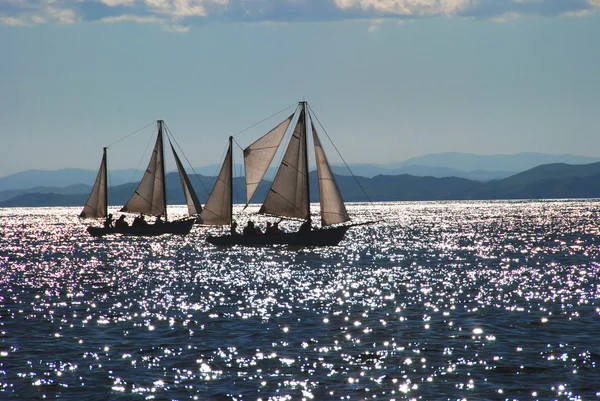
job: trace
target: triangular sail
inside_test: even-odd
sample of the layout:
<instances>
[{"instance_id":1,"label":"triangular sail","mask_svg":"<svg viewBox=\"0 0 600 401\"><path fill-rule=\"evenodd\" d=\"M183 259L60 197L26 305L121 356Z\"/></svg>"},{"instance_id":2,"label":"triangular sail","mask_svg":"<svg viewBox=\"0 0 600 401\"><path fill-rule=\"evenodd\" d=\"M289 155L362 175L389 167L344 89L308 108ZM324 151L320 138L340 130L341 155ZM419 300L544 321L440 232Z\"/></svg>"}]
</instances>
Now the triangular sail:
<instances>
[{"instance_id":1,"label":"triangular sail","mask_svg":"<svg viewBox=\"0 0 600 401\"><path fill-rule=\"evenodd\" d=\"M221 169L214 186L204 207L200 215L205 225L229 225L232 217L231 213L232 195L231 191L232 161L232 150L230 145Z\"/></svg>"},{"instance_id":2,"label":"triangular sail","mask_svg":"<svg viewBox=\"0 0 600 401\"><path fill-rule=\"evenodd\" d=\"M84 218L105 218L107 215L107 173L106 148L105 148L99 171L92 189L84 207L79 217Z\"/></svg>"},{"instance_id":3,"label":"triangular sail","mask_svg":"<svg viewBox=\"0 0 600 401\"><path fill-rule=\"evenodd\" d=\"M165 186L163 174L164 170L162 131L160 129L150 162L142 179L135 192L126 204L122 207L121 212L142 213L148 215L161 216L165 215L166 210L165 197Z\"/></svg>"},{"instance_id":4,"label":"triangular sail","mask_svg":"<svg viewBox=\"0 0 600 401\"><path fill-rule=\"evenodd\" d=\"M270 214L285 217L308 219L309 215L308 185L306 177L308 170L306 159L306 149L304 111L301 111L299 118L278 171L269 192L259 212L263 214Z\"/></svg>"},{"instance_id":5,"label":"triangular sail","mask_svg":"<svg viewBox=\"0 0 600 401\"><path fill-rule=\"evenodd\" d=\"M316 160L320 197L320 205L322 226L346 222L350 220L340 193L329 164L315 129L314 124L311 123Z\"/></svg>"},{"instance_id":6,"label":"triangular sail","mask_svg":"<svg viewBox=\"0 0 600 401\"><path fill-rule=\"evenodd\" d=\"M289 117L263 136L244 149L244 158L247 198L246 202L249 203L257 188L265 174L275 154L294 115L292 113Z\"/></svg>"},{"instance_id":7,"label":"triangular sail","mask_svg":"<svg viewBox=\"0 0 600 401\"><path fill-rule=\"evenodd\" d=\"M188 176L181 162L179 157L170 141L170 144L175 160L179 174L183 189L187 205L188 210L188 214L191 216L199 214L202 210L201 204L191 184Z\"/></svg>"}]
</instances>

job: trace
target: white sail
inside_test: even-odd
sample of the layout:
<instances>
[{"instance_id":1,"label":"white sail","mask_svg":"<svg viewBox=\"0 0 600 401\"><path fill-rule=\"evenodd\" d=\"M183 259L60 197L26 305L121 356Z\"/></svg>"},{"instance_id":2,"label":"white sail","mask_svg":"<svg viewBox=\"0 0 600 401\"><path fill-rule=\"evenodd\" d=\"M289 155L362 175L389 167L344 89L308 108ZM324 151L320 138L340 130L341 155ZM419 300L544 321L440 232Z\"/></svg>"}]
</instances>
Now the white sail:
<instances>
[{"instance_id":1,"label":"white sail","mask_svg":"<svg viewBox=\"0 0 600 401\"><path fill-rule=\"evenodd\" d=\"M257 188L265 174L275 154L294 115L293 114L266 134L244 149L244 159L246 183L246 189L247 197L246 202L249 203Z\"/></svg>"},{"instance_id":2,"label":"white sail","mask_svg":"<svg viewBox=\"0 0 600 401\"><path fill-rule=\"evenodd\" d=\"M191 184L188 176L180 160L180 159L173 146L171 142L170 144L171 148L174 156L177 167L182 185L185 197L188 210L188 214L191 216L199 214L202 210L201 204Z\"/></svg>"},{"instance_id":3,"label":"white sail","mask_svg":"<svg viewBox=\"0 0 600 401\"><path fill-rule=\"evenodd\" d=\"M231 187L232 165L232 150L230 145L221 169L214 186L204 207L200 215L205 225L228 225L231 221L231 210L232 198Z\"/></svg>"},{"instance_id":4,"label":"white sail","mask_svg":"<svg viewBox=\"0 0 600 401\"><path fill-rule=\"evenodd\" d=\"M161 216L165 215L166 209L165 199L164 166L162 131L160 129L150 162L142 179L135 192L126 204L122 207L121 212L142 213L148 215Z\"/></svg>"},{"instance_id":5,"label":"white sail","mask_svg":"<svg viewBox=\"0 0 600 401\"><path fill-rule=\"evenodd\" d=\"M288 217L307 219L309 218L309 207L307 179L307 175L308 171L306 159L306 149L304 111L301 111L300 115L284 156L275 178L259 213Z\"/></svg>"},{"instance_id":6,"label":"white sail","mask_svg":"<svg viewBox=\"0 0 600 401\"><path fill-rule=\"evenodd\" d=\"M107 204L106 200L107 182L106 150L104 152L100 167L94 184L87 201L79 217L84 218L105 218L107 215Z\"/></svg>"},{"instance_id":7,"label":"white sail","mask_svg":"<svg viewBox=\"0 0 600 401\"><path fill-rule=\"evenodd\" d=\"M322 226L346 222L350 220L340 193L329 164L315 129L314 124L311 123L316 160L320 197L320 205Z\"/></svg>"}]
</instances>

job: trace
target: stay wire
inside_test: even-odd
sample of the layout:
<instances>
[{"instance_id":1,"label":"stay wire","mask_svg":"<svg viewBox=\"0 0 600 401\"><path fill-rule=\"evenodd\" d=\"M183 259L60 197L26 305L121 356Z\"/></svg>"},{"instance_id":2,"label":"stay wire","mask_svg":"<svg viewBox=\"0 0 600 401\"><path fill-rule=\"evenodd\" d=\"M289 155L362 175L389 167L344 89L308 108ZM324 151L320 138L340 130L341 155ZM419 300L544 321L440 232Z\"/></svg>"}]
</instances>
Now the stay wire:
<instances>
[{"instance_id":1,"label":"stay wire","mask_svg":"<svg viewBox=\"0 0 600 401\"><path fill-rule=\"evenodd\" d=\"M325 134L341 159L348 170L367 199L369 203L374 204L358 180L341 154L323 126L316 115L311 107L307 103L311 116L311 120L313 116Z\"/></svg>"},{"instance_id":2,"label":"stay wire","mask_svg":"<svg viewBox=\"0 0 600 401\"><path fill-rule=\"evenodd\" d=\"M129 182L133 182L136 174L139 169L140 165L141 165L145 155L152 140L152 138L149 138L148 143L147 141L146 147L142 155L139 160L138 164L134 171L133 171L130 180L129 178ZM107 148L119 142L148 127L156 122L152 122L144 127L139 129L138 130L115 142L114 142L109 146ZM152 201L147 199L137 192L137 187L135 191L134 190L134 195L137 195L148 202L151 203L151 202ZM125 212L128 213L132 213L130 212ZM143 180L143 175L142 178ZM139 183L138 186L139 188Z\"/></svg>"},{"instance_id":3,"label":"stay wire","mask_svg":"<svg viewBox=\"0 0 600 401\"><path fill-rule=\"evenodd\" d=\"M152 121L152 122L141 128L116 141L107 146L109 148L114 145L118 143L143 130L154 124L156 124L156 121Z\"/></svg>"},{"instance_id":4,"label":"stay wire","mask_svg":"<svg viewBox=\"0 0 600 401\"><path fill-rule=\"evenodd\" d=\"M235 137L256 126L274 117L279 114L280 114L289 109L297 106L297 102L285 108L266 118L244 129L233 135L231 136Z\"/></svg>"},{"instance_id":5,"label":"stay wire","mask_svg":"<svg viewBox=\"0 0 600 401\"><path fill-rule=\"evenodd\" d=\"M183 156L183 157L190 167L194 174L197 180L208 195L210 193L202 181L201 179L200 181L199 175L195 170L191 164L183 150L170 130L164 121L163 120L163 125L167 134L170 142L171 138L175 144L180 151Z\"/></svg>"},{"instance_id":6,"label":"stay wire","mask_svg":"<svg viewBox=\"0 0 600 401\"><path fill-rule=\"evenodd\" d=\"M143 130L156 123L157 122L153 121L141 128L137 129L137 130L106 146L106 148L110 148L114 145L126 139ZM141 157L138 163L138 164L138 165L132 174L130 180L132 182L133 178L137 172L142 161ZM144 155L147 149L148 145L147 143L145 152L144 153ZM109 177L107 177L108 181ZM112 182L112 178L111 176L111 180Z\"/></svg>"},{"instance_id":7,"label":"stay wire","mask_svg":"<svg viewBox=\"0 0 600 401\"><path fill-rule=\"evenodd\" d=\"M149 147L152 142L152 137L149 137L148 142L147 140L146 146L141 156L135 169L132 173L131 177L128 182L133 182L135 176L140 169L140 167L144 161L144 157L147 153ZM114 144L126 138L148 127L153 124L156 124L156 122L153 122L131 134L130 134L126 137L112 144ZM137 189L136 189L134 193L137 193ZM137 194L140 196L142 195ZM143 174L142 177L143 179Z\"/></svg>"}]
</instances>

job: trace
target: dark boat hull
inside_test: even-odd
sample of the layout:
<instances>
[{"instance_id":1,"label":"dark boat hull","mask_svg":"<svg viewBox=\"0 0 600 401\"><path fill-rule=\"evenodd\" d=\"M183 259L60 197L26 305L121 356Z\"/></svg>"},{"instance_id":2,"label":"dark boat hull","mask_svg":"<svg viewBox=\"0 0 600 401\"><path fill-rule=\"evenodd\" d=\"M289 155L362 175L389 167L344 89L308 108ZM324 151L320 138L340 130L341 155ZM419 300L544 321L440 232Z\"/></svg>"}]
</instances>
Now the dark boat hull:
<instances>
[{"instance_id":1,"label":"dark boat hull","mask_svg":"<svg viewBox=\"0 0 600 401\"><path fill-rule=\"evenodd\" d=\"M309 232L301 233L296 232L292 233L287 233L264 235L249 236L239 235L207 236L206 241L217 246L233 246L237 245L248 246L257 246L261 247L266 246L282 245L293 246L336 246L343 238L350 226L340 226L331 228L315 230Z\"/></svg>"},{"instance_id":2,"label":"dark boat hull","mask_svg":"<svg viewBox=\"0 0 600 401\"><path fill-rule=\"evenodd\" d=\"M121 235L144 236L156 236L166 234L185 235L190 232L194 223L193 218L188 220L184 220L167 222L160 224L150 224L141 226L115 227L111 227L107 228L103 227L88 227L87 230L89 234L95 237L100 237L106 235L120 234Z\"/></svg>"}]
</instances>

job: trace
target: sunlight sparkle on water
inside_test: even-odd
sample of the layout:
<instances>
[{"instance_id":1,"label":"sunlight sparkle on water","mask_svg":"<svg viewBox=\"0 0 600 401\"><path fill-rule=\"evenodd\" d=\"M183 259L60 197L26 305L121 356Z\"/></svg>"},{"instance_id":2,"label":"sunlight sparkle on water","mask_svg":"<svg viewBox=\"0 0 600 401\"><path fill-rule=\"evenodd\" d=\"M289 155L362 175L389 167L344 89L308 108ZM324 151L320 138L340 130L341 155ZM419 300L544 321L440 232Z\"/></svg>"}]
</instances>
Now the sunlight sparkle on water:
<instances>
[{"instance_id":1,"label":"sunlight sparkle on water","mask_svg":"<svg viewBox=\"0 0 600 401\"><path fill-rule=\"evenodd\" d=\"M379 220L376 224L351 228L341 246L324 249L218 249L203 243L204 228L199 227L186 237L90 239L76 216L79 209L0 209L3 231L0 237L0 341L0 395L14 396L18 388L28 389L22 396L30 399L75 394L75 389L95 388L107 399L118 397L204 399L207 395L222 399L332 399L379 398L450 399L483 399L492 394L508 399L552 399L569 400L597 398L598 353L595 347L600 313L598 203L593 201L533 202L442 202L350 204L348 209L356 221Z\"/></svg>"}]
</instances>

